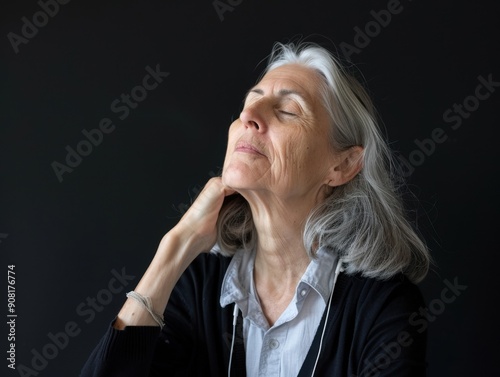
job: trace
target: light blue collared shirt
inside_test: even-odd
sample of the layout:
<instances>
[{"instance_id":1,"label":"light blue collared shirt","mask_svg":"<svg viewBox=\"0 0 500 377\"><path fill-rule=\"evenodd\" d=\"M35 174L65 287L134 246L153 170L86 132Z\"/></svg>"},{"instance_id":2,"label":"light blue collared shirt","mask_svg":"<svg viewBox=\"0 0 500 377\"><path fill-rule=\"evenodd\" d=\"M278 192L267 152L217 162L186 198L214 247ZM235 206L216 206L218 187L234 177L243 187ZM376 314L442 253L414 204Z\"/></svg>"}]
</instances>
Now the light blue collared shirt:
<instances>
[{"instance_id":1,"label":"light blue collared shirt","mask_svg":"<svg viewBox=\"0 0 500 377\"><path fill-rule=\"evenodd\" d=\"M223 280L220 301L222 307L235 303L242 312L243 320L243 332L246 354L246 368L248 377L262 376L283 377L297 376L312 343L333 288L337 256L330 250L326 248L320 248L317 252L317 258L311 261L297 286L295 295L289 305L274 324L270 327L262 311L254 285L253 274L255 258L255 252L240 250L234 255Z\"/></svg>"}]
</instances>

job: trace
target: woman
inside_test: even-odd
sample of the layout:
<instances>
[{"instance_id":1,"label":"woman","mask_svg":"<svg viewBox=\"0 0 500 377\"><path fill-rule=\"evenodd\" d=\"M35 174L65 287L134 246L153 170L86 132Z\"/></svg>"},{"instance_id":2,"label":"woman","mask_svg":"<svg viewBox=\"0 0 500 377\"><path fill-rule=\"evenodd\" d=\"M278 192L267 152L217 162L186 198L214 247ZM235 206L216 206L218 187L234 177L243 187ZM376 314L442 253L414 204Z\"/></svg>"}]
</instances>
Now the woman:
<instances>
[{"instance_id":1,"label":"woman","mask_svg":"<svg viewBox=\"0 0 500 377\"><path fill-rule=\"evenodd\" d=\"M371 101L362 86L346 72L328 50L310 43L276 44L271 53L268 66L258 82L247 94L241 114L230 127L222 176L211 179L179 222L163 238L149 267L83 368L82 376L247 376L425 376L426 334L411 325L410 316L425 305L416 284L426 276L430 260L427 248L407 221L392 173L391 154L379 131Z\"/></svg>"}]
</instances>

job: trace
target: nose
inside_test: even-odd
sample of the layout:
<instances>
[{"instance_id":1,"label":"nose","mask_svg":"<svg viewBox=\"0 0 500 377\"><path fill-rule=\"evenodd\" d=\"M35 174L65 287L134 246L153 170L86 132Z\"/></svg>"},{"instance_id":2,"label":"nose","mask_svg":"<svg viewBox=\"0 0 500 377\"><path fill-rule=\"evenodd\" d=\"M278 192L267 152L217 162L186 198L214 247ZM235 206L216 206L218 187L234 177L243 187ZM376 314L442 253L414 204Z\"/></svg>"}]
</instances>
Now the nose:
<instances>
[{"instance_id":1,"label":"nose","mask_svg":"<svg viewBox=\"0 0 500 377\"><path fill-rule=\"evenodd\" d=\"M265 132L267 126L264 114L263 104L258 102L244 108L240 114L240 118L245 128L253 128L259 132Z\"/></svg>"}]
</instances>

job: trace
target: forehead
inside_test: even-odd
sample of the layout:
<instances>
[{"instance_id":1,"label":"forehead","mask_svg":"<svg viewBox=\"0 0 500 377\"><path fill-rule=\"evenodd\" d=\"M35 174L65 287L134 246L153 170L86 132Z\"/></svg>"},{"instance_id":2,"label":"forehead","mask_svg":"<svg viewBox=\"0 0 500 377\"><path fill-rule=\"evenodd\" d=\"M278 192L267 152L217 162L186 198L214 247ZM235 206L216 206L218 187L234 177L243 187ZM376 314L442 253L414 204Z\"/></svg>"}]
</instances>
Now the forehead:
<instances>
[{"instance_id":1,"label":"forehead","mask_svg":"<svg viewBox=\"0 0 500 377\"><path fill-rule=\"evenodd\" d=\"M298 92L302 97L314 103L319 94L319 87L322 82L319 73L312 69L298 64L287 64L271 70L267 73L264 76L254 88L260 89L266 92L271 92L283 90L289 90Z\"/></svg>"}]
</instances>

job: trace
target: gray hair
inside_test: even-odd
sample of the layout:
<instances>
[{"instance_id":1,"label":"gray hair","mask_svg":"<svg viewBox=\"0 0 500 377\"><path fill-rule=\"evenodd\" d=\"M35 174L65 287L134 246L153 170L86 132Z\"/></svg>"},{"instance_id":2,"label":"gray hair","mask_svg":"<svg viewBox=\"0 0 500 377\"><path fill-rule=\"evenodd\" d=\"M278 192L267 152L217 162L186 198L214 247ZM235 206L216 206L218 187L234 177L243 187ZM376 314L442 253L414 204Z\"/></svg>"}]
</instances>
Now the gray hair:
<instances>
[{"instance_id":1,"label":"gray hair","mask_svg":"<svg viewBox=\"0 0 500 377\"><path fill-rule=\"evenodd\" d=\"M326 109L331 117L331 144L335 151L343 151L355 146L363 146L362 168L359 174L346 184L334 188L332 193L311 212L305 223L303 233L304 246L311 258L315 258L315 251L323 245L332 249L344 260L346 274L360 273L367 277L385 279L402 272L413 282L420 282L427 274L431 260L427 247L407 217L403 203L401 188L402 177L398 172L396 160L379 129L376 112L368 94L361 84L348 71L332 53L317 44L301 42L302 43L275 44L269 57L267 66L262 75L285 64L297 64L314 69L321 75L324 85L319 89ZM217 225L218 232L217 245L220 252L225 255L231 255L240 248L251 249L256 246L257 236L249 205L240 194L227 197L221 210Z\"/></svg>"}]
</instances>

